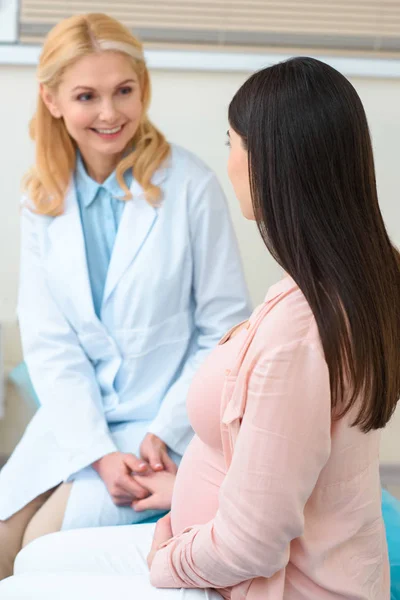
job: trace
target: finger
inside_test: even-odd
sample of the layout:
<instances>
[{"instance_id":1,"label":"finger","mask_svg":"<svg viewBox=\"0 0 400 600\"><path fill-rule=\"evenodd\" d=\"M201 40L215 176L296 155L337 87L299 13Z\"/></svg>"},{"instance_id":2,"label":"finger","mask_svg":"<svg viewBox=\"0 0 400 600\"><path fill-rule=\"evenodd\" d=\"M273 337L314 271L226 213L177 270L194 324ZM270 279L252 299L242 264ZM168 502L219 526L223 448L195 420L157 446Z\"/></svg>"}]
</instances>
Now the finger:
<instances>
[{"instance_id":1,"label":"finger","mask_svg":"<svg viewBox=\"0 0 400 600\"><path fill-rule=\"evenodd\" d=\"M170 531L171 527L171 512L169 512L161 519L158 521L162 521L162 526L168 528Z\"/></svg>"},{"instance_id":2,"label":"finger","mask_svg":"<svg viewBox=\"0 0 400 600\"><path fill-rule=\"evenodd\" d=\"M156 494L149 496L145 499L132 502L132 508L137 512L141 512L147 510L155 510L159 509L159 502L158 498Z\"/></svg>"},{"instance_id":3,"label":"finger","mask_svg":"<svg viewBox=\"0 0 400 600\"><path fill-rule=\"evenodd\" d=\"M148 475L136 475L134 476L134 480L145 489L149 491L149 493L153 494L156 490L156 487L155 474L150 472L150 474Z\"/></svg>"},{"instance_id":4,"label":"finger","mask_svg":"<svg viewBox=\"0 0 400 600\"><path fill-rule=\"evenodd\" d=\"M127 474L119 478L117 485L125 492L131 496L131 500L134 499L144 499L149 495L149 491L144 487L139 484L132 476Z\"/></svg>"},{"instance_id":5,"label":"finger","mask_svg":"<svg viewBox=\"0 0 400 600\"><path fill-rule=\"evenodd\" d=\"M171 522L170 511L169 513L157 521L156 526L156 532L160 534L165 532L169 532L171 528Z\"/></svg>"},{"instance_id":6,"label":"finger","mask_svg":"<svg viewBox=\"0 0 400 600\"><path fill-rule=\"evenodd\" d=\"M162 455L162 459L165 470L171 473L176 474L178 469L177 466L170 456L166 450L164 450Z\"/></svg>"},{"instance_id":7,"label":"finger","mask_svg":"<svg viewBox=\"0 0 400 600\"><path fill-rule=\"evenodd\" d=\"M131 506L132 502L132 496L130 495L116 495L112 496L113 503L117 506Z\"/></svg>"},{"instance_id":8,"label":"finger","mask_svg":"<svg viewBox=\"0 0 400 600\"><path fill-rule=\"evenodd\" d=\"M155 448L154 446L150 446L147 452L146 458L148 463L153 471L161 471L164 469L163 458L162 460L163 448Z\"/></svg>"},{"instance_id":9,"label":"finger","mask_svg":"<svg viewBox=\"0 0 400 600\"><path fill-rule=\"evenodd\" d=\"M158 545L168 540L172 537L172 533L170 515L169 513L168 515L157 522L154 536L154 540Z\"/></svg>"},{"instance_id":10,"label":"finger","mask_svg":"<svg viewBox=\"0 0 400 600\"><path fill-rule=\"evenodd\" d=\"M140 459L138 459L135 455L127 453L123 455L125 464L127 465L129 469L133 472L143 473L147 471L148 467L148 465L144 460Z\"/></svg>"}]
</instances>

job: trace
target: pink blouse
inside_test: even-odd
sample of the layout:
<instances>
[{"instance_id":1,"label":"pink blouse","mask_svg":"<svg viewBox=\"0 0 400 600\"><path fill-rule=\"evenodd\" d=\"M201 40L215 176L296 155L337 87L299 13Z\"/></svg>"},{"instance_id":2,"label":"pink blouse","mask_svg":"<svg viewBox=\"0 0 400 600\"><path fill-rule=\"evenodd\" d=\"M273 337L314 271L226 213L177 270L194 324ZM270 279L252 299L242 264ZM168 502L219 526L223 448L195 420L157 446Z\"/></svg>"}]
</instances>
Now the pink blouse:
<instances>
[{"instance_id":1,"label":"pink blouse","mask_svg":"<svg viewBox=\"0 0 400 600\"><path fill-rule=\"evenodd\" d=\"M232 339L232 357L222 355L220 346L207 362L209 370L225 367L223 389L218 403L222 373L207 377L205 364L189 395L196 406L190 409L204 439L195 439L179 471L172 513L174 536L159 549L152 564L151 581L155 587L224 589L235 600L390 600L389 572L385 532L381 512L379 469L379 432L364 433L350 426L354 413L336 422L331 419L329 375L315 321L305 298L293 281L288 277L269 290L264 304L251 316L249 328ZM206 418L214 421L217 404L221 407L220 436L226 475L212 448L215 432L209 438L203 426ZM197 467L203 473L214 466L214 481L196 481ZM205 415L203 422L198 412L203 397ZM211 386L207 394L200 392L205 381ZM185 508L181 516L176 512L183 504ZM199 496L207 506L199 508ZM178 482L181 477L191 485ZM215 487L220 487L217 500ZM202 464L201 450L205 450Z\"/></svg>"},{"instance_id":2,"label":"pink blouse","mask_svg":"<svg viewBox=\"0 0 400 600\"><path fill-rule=\"evenodd\" d=\"M223 450L220 426L221 414L221 401L226 370L238 355L246 330L242 329L237 335L226 341L220 343L203 364L195 376L188 397L187 407L190 423L196 433L181 462L174 488L171 512L172 531L176 535L194 523L205 524L217 515L219 490L226 475L226 467ZM229 590L220 591L227 600L230 596ZM191 493L188 499L188 489Z\"/></svg>"},{"instance_id":3,"label":"pink blouse","mask_svg":"<svg viewBox=\"0 0 400 600\"><path fill-rule=\"evenodd\" d=\"M172 531L175 535L194 523L203 525L214 518L217 512L219 491L226 474L226 467L223 451L220 426L221 412L221 401L225 375L225 371L236 357L243 342L244 330L225 343L220 343L203 364L195 376L188 397L187 406L189 418L195 434L181 462L174 488L171 512ZM188 501L188 490L190 490L190 501Z\"/></svg>"}]
</instances>

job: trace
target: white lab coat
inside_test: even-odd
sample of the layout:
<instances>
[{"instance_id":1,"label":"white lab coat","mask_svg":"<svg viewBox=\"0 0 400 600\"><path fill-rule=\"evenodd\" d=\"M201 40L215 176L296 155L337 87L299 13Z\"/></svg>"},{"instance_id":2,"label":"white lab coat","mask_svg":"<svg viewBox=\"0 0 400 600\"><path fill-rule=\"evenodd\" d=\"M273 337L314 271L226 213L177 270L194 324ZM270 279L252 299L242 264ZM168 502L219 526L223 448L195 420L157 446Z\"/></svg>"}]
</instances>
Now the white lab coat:
<instances>
[{"instance_id":1,"label":"white lab coat","mask_svg":"<svg viewBox=\"0 0 400 600\"><path fill-rule=\"evenodd\" d=\"M186 412L186 395L192 376L206 355L230 327L248 316L250 309L236 242L223 193L214 174L197 157L174 145L167 164L155 173L153 181L162 188L163 198L159 209L147 204L140 186L135 180L131 188L133 199L127 202L118 231L107 276L100 320L95 314L88 275L83 234L75 191L72 182L66 196L64 214L54 218L36 214L27 208L23 208L21 266L18 311L25 359L41 405L9 461L0 473L0 519L5 520L43 492L85 470L96 459L116 450L137 452L146 432L152 432L164 440L175 455L182 455L192 435Z\"/></svg>"}]
</instances>

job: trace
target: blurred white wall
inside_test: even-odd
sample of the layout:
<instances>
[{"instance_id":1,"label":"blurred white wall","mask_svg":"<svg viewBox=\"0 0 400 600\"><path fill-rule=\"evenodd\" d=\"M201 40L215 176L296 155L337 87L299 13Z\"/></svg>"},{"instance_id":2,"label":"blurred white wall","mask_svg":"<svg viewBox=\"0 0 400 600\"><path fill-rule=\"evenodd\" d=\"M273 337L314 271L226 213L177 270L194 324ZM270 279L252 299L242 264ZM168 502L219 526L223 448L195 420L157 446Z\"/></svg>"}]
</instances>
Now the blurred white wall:
<instances>
[{"instance_id":1,"label":"blurred white wall","mask_svg":"<svg viewBox=\"0 0 400 600\"><path fill-rule=\"evenodd\" d=\"M261 243L255 225L244 220L241 215L226 175L226 162L228 151L224 144L227 127L227 108L231 97L248 75L244 73L225 73L153 71L152 76L153 88L152 119L166 134L169 140L180 144L198 154L216 171L227 194L241 250L248 283L254 304L261 302L268 286L279 278L280 272ZM17 287L19 234L18 216L21 176L33 160L33 147L28 138L27 129L29 119L34 109L36 92L35 75L33 67L0 66L0 134L2 142L0 158L0 318L5 330L5 357L7 369L17 363L21 357L15 318L16 291ZM399 146L400 134L400 80L356 79L352 81L359 92L366 108L373 139L381 206L390 233L394 241L400 246L400 203L398 199L400 184ZM0 452L11 452L29 417L29 413L13 390L8 385L6 416L0 423ZM383 434L382 449L382 461L400 461L400 409Z\"/></svg>"}]
</instances>

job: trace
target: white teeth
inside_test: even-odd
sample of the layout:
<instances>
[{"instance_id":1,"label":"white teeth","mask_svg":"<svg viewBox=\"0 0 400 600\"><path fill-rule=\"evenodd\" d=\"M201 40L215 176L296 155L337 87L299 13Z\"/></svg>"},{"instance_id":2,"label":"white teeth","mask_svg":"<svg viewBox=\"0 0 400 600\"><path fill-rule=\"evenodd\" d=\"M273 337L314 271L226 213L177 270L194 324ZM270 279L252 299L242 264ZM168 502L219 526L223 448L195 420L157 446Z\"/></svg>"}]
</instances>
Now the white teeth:
<instances>
[{"instance_id":1,"label":"white teeth","mask_svg":"<svg viewBox=\"0 0 400 600\"><path fill-rule=\"evenodd\" d=\"M102 134L113 134L119 132L122 128L122 126L119 126L113 129L96 129L96 131Z\"/></svg>"}]
</instances>

